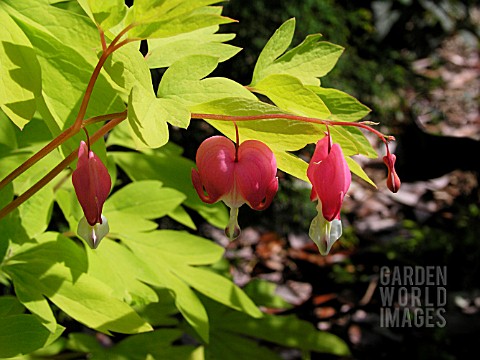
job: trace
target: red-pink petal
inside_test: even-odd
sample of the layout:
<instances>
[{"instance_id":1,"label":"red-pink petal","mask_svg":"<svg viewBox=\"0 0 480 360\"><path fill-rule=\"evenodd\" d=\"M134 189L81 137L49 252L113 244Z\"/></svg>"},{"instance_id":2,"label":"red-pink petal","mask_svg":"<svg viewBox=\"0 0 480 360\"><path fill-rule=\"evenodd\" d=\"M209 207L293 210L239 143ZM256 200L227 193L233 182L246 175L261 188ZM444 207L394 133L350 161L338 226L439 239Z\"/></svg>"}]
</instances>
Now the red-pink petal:
<instances>
[{"instance_id":1,"label":"red-pink petal","mask_svg":"<svg viewBox=\"0 0 480 360\"><path fill-rule=\"evenodd\" d=\"M276 162L272 152L266 145L259 141L253 140L246 141L239 146L237 152L237 160L235 145L229 139L219 136L214 136L204 141L200 146L197 152L196 159L198 170L192 170L192 183L203 202L212 203L221 200L231 208L237 208L246 203L251 207L258 210L266 208L271 202L278 188L278 181L276 177Z\"/></svg>"},{"instance_id":2,"label":"red-pink petal","mask_svg":"<svg viewBox=\"0 0 480 360\"><path fill-rule=\"evenodd\" d=\"M88 223L93 226L97 223L102 223L101 217L103 205L110 191L111 185L111 180L108 171L105 166L97 156L91 151L89 152L86 144L82 141L79 148L77 168L72 175L72 180L78 200L83 210Z\"/></svg>"},{"instance_id":3,"label":"red-pink petal","mask_svg":"<svg viewBox=\"0 0 480 360\"><path fill-rule=\"evenodd\" d=\"M202 200L208 203L213 203L221 199L232 191L234 184L235 150L234 144L226 138L221 136L214 136L207 139L199 146L196 156L196 163L199 171L192 171L192 180L196 190Z\"/></svg>"},{"instance_id":4,"label":"red-pink petal","mask_svg":"<svg viewBox=\"0 0 480 360\"><path fill-rule=\"evenodd\" d=\"M276 170L277 172L276 161L273 152L262 142L255 140L249 140L242 143L238 150L238 160L235 171L237 190L248 205L254 209L259 210L268 207L272 200L278 189L278 181L276 177Z\"/></svg>"},{"instance_id":5,"label":"red-pink petal","mask_svg":"<svg viewBox=\"0 0 480 360\"><path fill-rule=\"evenodd\" d=\"M322 204L322 214L327 221L331 221L339 218L340 211L344 197L351 183L351 174L347 165L341 149L338 144L331 145L328 142L330 138L326 137L318 141L314 155L307 170L307 175L312 184L312 201L317 197ZM328 153L329 144L330 150ZM325 151L328 151L326 156Z\"/></svg>"}]
</instances>

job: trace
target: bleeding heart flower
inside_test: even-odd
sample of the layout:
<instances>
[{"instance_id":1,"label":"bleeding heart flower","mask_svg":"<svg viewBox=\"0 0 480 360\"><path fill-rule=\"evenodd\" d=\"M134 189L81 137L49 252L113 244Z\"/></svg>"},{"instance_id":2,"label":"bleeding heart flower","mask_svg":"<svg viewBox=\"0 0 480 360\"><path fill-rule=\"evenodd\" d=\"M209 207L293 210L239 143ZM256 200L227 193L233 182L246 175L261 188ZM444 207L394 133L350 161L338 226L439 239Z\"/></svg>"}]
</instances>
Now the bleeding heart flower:
<instances>
[{"instance_id":1,"label":"bleeding heart flower","mask_svg":"<svg viewBox=\"0 0 480 360\"><path fill-rule=\"evenodd\" d=\"M85 142L82 141L79 148L77 168L72 175L72 180L76 194L88 223L92 226L98 223L103 223L101 218L103 205L110 191L111 185L111 180L107 169L95 153L89 150Z\"/></svg>"},{"instance_id":2,"label":"bleeding heart flower","mask_svg":"<svg viewBox=\"0 0 480 360\"><path fill-rule=\"evenodd\" d=\"M395 155L390 153L387 148L387 155L383 157L383 160L386 165L388 169L387 181L387 185L388 189L394 193L395 193L400 189L401 183L400 179L397 174L394 167L396 159Z\"/></svg>"},{"instance_id":3,"label":"bleeding heart flower","mask_svg":"<svg viewBox=\"0 0 480 360\"><path fill-rule=\"evenodd\" d=\"M278 189L278 180L276 176L276 162L273 152L262 142L255 140L248 140L242 143L236 148L235 144L223 136L214 136L207 139L199 146L196 156L196 162L198 170L192 168L192 182L200 198L207 203L214 203L221 200L231 208L229 225L226 230L228 237L233 238L239 235L237 220L238 208L245 203L255 210L263 210L269 206Z\"/></svg>"},{"instance_id":4,"label":"bleeding heart flower","mask_svg":"<svg viewBox=\"0 0 480 360\"><path fill-rule=\"evenodd\" d=\"M102 214L103 205L110 191L111 185L111 180L108 171L96 154L89 150L85 142L82 141L79 148L77 168L72 175L72 181L79 202L83 210L85 217L79 223L77 232L92 248L96 248L99 242L108 232L108 224L101 226L106 219Z\"/></svg>"},{"instance_id":5,"label":"bleeding heart flower","mask_svg":"<svg viewBox=\"0 0 480 360\"><path fill-rule=\"evenodd\" d=\"M318 214L311 223L309 234L312 239L317 245L320 251L323 255L328 254L333 244L342 235L342 228L340 218L340 211L345 195L349 188L351 181L351 174L340 146L332 143L331 137L328 133L325 137L318 141L312 158L307 170L307 176L312 184L311 201L318 200L317 210Z\"/></svg>"}]
</instances>

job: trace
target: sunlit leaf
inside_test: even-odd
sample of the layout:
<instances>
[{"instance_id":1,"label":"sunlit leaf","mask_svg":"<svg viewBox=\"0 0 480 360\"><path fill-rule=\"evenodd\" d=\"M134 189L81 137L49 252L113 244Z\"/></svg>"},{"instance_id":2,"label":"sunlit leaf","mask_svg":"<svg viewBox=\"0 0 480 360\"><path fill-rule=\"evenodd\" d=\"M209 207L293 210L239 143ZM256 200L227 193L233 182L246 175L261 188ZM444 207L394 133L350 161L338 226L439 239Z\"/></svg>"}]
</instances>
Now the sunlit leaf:
<instances>
[{"instance_id":1,"label":"sunlit leaf","mask_svg":"<svg viewBox=\"0 0 480 360\"><path fill-rule=\"evenodd\" d=\"M37 238L38 242L24 245L22 250L10 258L4 269L13 279L14 284L18 282L22 286L28 301L25 305L29 310L33 299L41 294L73 318L89 327L108 333L110 331L125 333L135 333L151 330L150 326L142 320L134 310L125 303L111 296L112 291L108 285L87 274L88 266L85 255L81 248L69 239L54 233L47 233ZM26 283L32 288L25 288ZM22 301L22 296L18 297Z\"/></svg>"},{"instance_id":2,"label":"sunlit leaf","mask_svg":"<svg viewBox=\"0 0 480 360\"><path fill-rule=\"evenodd\" d=\"M166 186L178 190L187 196L183 204L195 210L209 222L218 227L225 227L228 221L228 216L225 207L221 202L213 205L207 205L200 200L191 182L191 170L196 166L192 161L182 157L158 151L153 155L147 155L131 152L113 152L111 153L115 161L127 174L133 180L159 180Z\"/></svg>"},{"instance_id":3,"label":"sunlit leaf","mask_svg":"<svg viewBox=\"0 0 480 360\"><path fill-rule=\"evenodd\" d=\"M221 62L229 59L239 52L241 48L223 43L234 38L235 34L216 34L220 26L212 26L169 37L148 40L149 50L146 60L150 68L157 68L168 67L183 57L193 55L204 55L216 57Z\"/></svg>"},{"instance_id":4,"label":"sunlit leaf","mask_svg":"<svg viewBox=\"0 0 480 360\"><path fill-rule=\"evenodd\" d=\"M34 315L9 315L11 316L0 317L0 357L4 358L8 358L23 354L27 354L45 345L48 340L50 333L40 322Z\"/></svg>"},{"instance_id":5,"label":"sunlit leaf","mask_svg":"<svg viewBox=\"0 0 480 360\"><path fill-rule=\"evenodd\" d=\"M36 109L35 98L40 95L41 89L41 73L39 64L34 50L29 40L22 30L15 21L6 11L7 4L0 2L0 21L3 30L0 33L0 107L17 126L21 129L32 118Z\"/></svg>"}]
</instances>

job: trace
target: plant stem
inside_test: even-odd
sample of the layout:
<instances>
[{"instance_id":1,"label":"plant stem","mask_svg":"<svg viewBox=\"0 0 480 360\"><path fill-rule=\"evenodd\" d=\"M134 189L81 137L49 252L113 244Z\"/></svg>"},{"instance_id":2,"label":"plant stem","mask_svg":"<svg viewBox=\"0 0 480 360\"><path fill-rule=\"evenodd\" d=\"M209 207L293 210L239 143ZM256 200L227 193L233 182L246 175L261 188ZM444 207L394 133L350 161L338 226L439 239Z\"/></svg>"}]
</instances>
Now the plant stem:
<instances>
[{"instance_id":1,"label":"plant stem","mask_svg":"<svg viewBox=\"0 0 480 360\"><path fill-rule=\"evenodd\" d=\"M71 163L77 158L78 149L71 153L61 162L41 179L26 191L15 199L2 209L0 211L0 220L27 200L51 181ZM90 141L92 144L98 140L120 123L127 117L123 116L114 119L107 123L90 137Z\"/></svg>"},{"instance_id":2,"label":"plant stem","mask_svg":"<svg viewBox=\"0 0 480 360\"><path fill-rule=\"evenodd\" d=\"M74 130L79 130L82 124L93 89L102 68L109 56L115 51L122 46L134 40L135 39L127 39L119 43L118 43L123 35L124 35L135 25L131 24L124 29L120 32L103 52L92 74L88 84L83 98L75 121L73 125Z\"/></svg>"},{"instance_id":3,"label":"plant stem","mask_svg":"<svg viewBox=\"0 0 480 360\"><path fill-rule=\"evenodd\" d=\"M87 85L77 116L73 125L68 128L48 144L4 178L0 183L0 190L56 148L79 132L81 128L93 123L106 120L113 119L96 132L91 138L92 143L97 140L96 135L101 133L104 129L108 129L101 136L113 128L118 123L122 121L126 118L126 111L119 113L98 116L87 120L83 120L85 115L92 92L101 70L109 56L115 51L121 47L137 39L126 39L120 42L120 39L136 24L130 24L119 33L107 48L103 30L99 28L100 37L102 45L103 52L96 65ZM68 156L48 174L24 193L17 198L0 211L0 219L24 202L50 181L69 164L75 159L75 152Z\"/></svg>"},{"instance_id":4,"label":"plant stem","mask_svg":"<svg viewBox=\"0 0 480 360\"><path fill-rule=\"evenodd\" d=\"M11 182L28 169L59 146L79 132L73 129L73 126L67 129L46 145L31 157L0 181L0 190L4 188L7 184ZM82 126L84 126L101 121L109 120L117 117L126 116L126 109L125 112L102 115L88 119L83 122Z\"/></svg>"},{"instance_id":5,"label":"plant stem","mask_svg":"<svg viewBox=\"0 0 480 360\"><path fill-rule=\"evenodd\" d=\"M93 72L88 84L83 98L75 121L72 126L73 130L77 131L80 130L87 108L95 83L104 64L111 53L108 51L107 47L107 51L103 52Z\"/></svg>"},{"instance_id":6,"label":"plant stem","mask_svg":"<svg viewBox=\"0 0 480 360\"><path fill-rule=\"evenodd\" d=\"M265 114L245 116L220 115L216 114L213 114L191 113L191 119L205 119L225 121L231 121L235 122L242 121L267 120L280 119L292 120L311 123L319 124L327 126L349 126L362 128L376 134L386 145L390 141L394 140L394 136L388 136L383 134L379 131L361 122L351 122L327 120L307 117L288 114Z\"/></svg>"},{"instance_id":7,"label":"plant stem","mask_svg":"<svg viewBox=\"0 0 480 360\"><path fill-rule=\"evenodd\" d=\"M84 120L81 127L85 127L92 124L103 121L110 120L117 118L123 117L124 119L127 115L127 110L124 110L123 112L107 114L94 117Z\"/></svg>"}]
</instances>

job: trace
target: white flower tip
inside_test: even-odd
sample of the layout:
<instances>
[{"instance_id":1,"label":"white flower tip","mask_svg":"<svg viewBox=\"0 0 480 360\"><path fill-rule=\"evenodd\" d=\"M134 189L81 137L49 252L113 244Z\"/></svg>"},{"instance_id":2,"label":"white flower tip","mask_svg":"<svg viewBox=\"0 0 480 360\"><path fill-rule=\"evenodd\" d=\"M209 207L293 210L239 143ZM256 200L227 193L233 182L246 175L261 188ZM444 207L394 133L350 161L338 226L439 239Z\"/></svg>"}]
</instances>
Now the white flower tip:
<instances>
[{"instance_id":1,"label":"white flower tip","mask_svg":"<svg viewBox=\"0 0 480 360\"><path fill-rule=\"evenodd\" d=\"M81 238L85 240L91 249L96 249L99 245L100 241L108 234L109 230L109 226L106 217L102 214L101 214L102 224L98 223L92 226L88 223L85 217L80 220L77 229L77 233Z\"/></svg>"},{"instance_id":2,"label":"white flower tip","mask_svg":"<svg viewBox=\"0 0 480 360\"><path fill-rule=\"evenodd\" d=\"M342 233L342 225L340 220L336 219L330 222L323 218L322 214L320 212L312 221L310 226L309 233L310 238L314 241L317 246L321 255L328 255L334 243L341 237Z\"/></svg>"}]
</instances>

